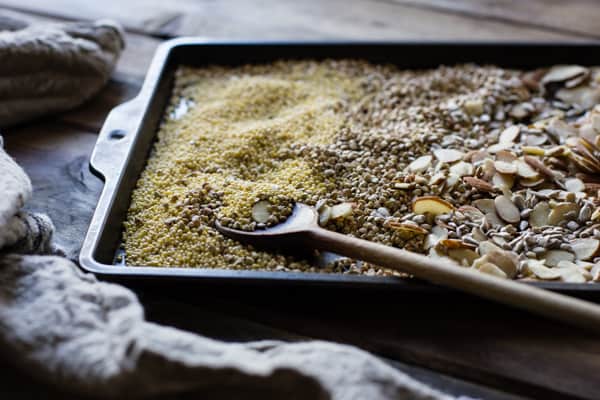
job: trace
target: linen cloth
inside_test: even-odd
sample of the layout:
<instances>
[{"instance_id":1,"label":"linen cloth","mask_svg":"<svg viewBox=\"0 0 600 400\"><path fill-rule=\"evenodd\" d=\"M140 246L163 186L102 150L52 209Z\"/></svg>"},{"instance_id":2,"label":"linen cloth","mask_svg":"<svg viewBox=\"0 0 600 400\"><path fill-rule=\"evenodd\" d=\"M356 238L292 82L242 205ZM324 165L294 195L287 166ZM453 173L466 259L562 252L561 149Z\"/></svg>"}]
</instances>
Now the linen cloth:
<instances>
[{"instance_id":1,"label":"linen cloth","mask_svg":"<svg viewBox=\"0 0 600 400\"><path fill-rule=\"evenodd\" d=\"M32 376L55 384L65 391L100 398L135 398L182 393L196 393L206 399L443 399L451 397L429 387L394 369L370 354L349 346L318 341L293 342L267 341L244 343L226 343L146 321L143 308L133 292L122 286L98 281L93 275L84 273L70 261L59 256L61 251L52 244L53 224L47 216L23 211L23 207L32 195L32 187L27 175L0 146L0 353ZM123 35L117 24L105 22L53 25L28 23L11 14L0 18L0 94L0 125L14 124L42 115L67 109L80 104L100 89L108 78L123 47Z\"/></svg>"}]
</instances>

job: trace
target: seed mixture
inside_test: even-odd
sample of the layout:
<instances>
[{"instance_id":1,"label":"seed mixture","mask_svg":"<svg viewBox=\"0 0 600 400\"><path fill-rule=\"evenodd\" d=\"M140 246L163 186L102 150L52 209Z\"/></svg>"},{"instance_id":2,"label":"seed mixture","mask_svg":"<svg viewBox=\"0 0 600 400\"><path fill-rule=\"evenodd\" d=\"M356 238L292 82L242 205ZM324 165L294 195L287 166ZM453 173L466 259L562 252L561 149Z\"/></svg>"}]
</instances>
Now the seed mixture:
<instances>
[{"instance_id":1,"label":"seed mixture","mask_svg":"<svg viewBox=\"0 0 600 400\"><path fill-rule=\"evenodd\" d=\"M237 229L253 230L275 225L289 216L296 201L316 206L321 226L339 232L436 257L447 257L461 265L506 278L577 282L600 281L600 76L600 68L562 65L531 71L508 70L492 66L463 65L416 71L352 60L322 61L280 61L272 64L235 67L179 68L172 99L157 135L158 139L134 191L124 230L124 245L128 265L136 265L356 273L371 275L398 274L369 264L349 259L307 255L303 258L263 252L224 237L214 228L215 221Z\"/></svg>"}]
</instances>

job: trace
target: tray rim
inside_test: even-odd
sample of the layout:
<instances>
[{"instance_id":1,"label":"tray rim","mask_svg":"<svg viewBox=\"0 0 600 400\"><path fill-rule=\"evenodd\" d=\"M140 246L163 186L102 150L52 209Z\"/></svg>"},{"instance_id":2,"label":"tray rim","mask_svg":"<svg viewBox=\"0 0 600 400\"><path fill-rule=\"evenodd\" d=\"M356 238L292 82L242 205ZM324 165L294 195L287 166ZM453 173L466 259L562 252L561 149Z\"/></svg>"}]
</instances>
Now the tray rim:
<instances>
[{"instance_id":1,"label":"tray rim","mask_svg":"<svg viewBox=\"0 0 600 400\"><path fill-rule=\"evenodd\" d=\"M108 213L113 205L115 193L120 183L120 174L127 166L132 153L133 145L139 134L139 130L170 56L176 48L187 46L320 46L412 46L473 47L483 46L492 48L505 46L516 47L581 47L600 48L600 42L590 41L564 41L560 42L538 41L448 41L442 40L428 41L416 40L394 41L350 40L245 40L241 41L221 40L213 40L201 37L180 37L163 42L157 48L147 72L139 93L132 99L115 107L109 114L100 132L90 160L90 170L105 183L95 209L79 255L79 265L84 270L104 277L121 279L126 277L147 278L169 278L202 280L208 282L233 282L245 284L258 284L279 283L303 285L320 285L342 287L383 288L394 288L409 292L434 291L443 292L442 288L416 279L331 273L286 272L255 270L235 270L204 268L129 266L106 264L96 260L94 254L99 244L101 233L106 227ZM132 131L121 143L122 168L117 176L107 176L106 171L101 165L103 161L101 156L102 144L108 142L115 120L128 125ZM579 294L600 292L600 285L589 283L580 284L555 282L522 281L524 283L551 290ZM124 122L123 115L136 117Z\"/></svg>"}]
</instances>

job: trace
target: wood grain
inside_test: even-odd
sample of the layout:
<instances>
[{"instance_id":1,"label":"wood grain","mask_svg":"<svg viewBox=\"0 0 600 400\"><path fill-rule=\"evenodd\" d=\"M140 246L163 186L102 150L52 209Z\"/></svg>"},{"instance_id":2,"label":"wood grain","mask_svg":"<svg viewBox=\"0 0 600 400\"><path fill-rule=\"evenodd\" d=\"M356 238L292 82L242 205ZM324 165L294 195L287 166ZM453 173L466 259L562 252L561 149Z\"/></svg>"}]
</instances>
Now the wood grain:
<instances>
[{"instance_id":1,"label":"wood grain","mask_svg":"<svg viewBox=\"0 0 600 400\"><path fill-rule=\"evenodd\" d=\"M398 4L443 13L449 13L476 18L492 20L512 26L526 26L548 31L569 34L574 34L592 39L600 39L600 26L598 22L600 15L600 4L594 0L572 0L568 1L542 0L515 1L510 0L391 0Z\"/></svg>"},{"instance_id":2,"label":"wood grain","mask_svg":"<svg viewBox=\"0 0 600 400\"><path fill-rule=\"evenodd\" d=\"M336 38L374 39L391 40L408 39L517 40L577 40L577 36L533 28L526 26L517 26L506 29L505 24L482 18L446 13L383 1L352 0L304 1L258 1L228 0L216 2L199 2L191 0L176 0L172 4L179 9L185 11L171 31L175 35L195 35L220 38L296 38L313 39Z\"/></svg>"},{"instance_id":3,"label":"wood grain","mask_svg":"<svg viewBox=\"0 0 600 400\"><path fill-rule=\"evenodd\" d=\"M208 1L186 0L174 0L167 2L156 0L123 2L116 0L82 3L77 0L55 0L51 2L44 0L1 0L0 4L18 10L33 11L40 14L63 18L113 18L123 23L125 27L135 32L143 32L163 37L168 36L194 35L222 39L314 39L337 38L376 39L446 39L481 40L581 40L576 34L556 32L550 29L522 24L514 25L507 29L505 23L477 15L438 12L438 10L400 4L393 1L341 0L280 1L274 0L247 1L241 0Z\"/></svg>"},{"instance_id":4,"label":"wood grain","mask_svg":"<svg viewBox=\"0 0 600 400\"><path fill-rule=\"evenodd\" d=\"M402 296L370 292L332 291L328 293L294 290L278 290L271 288L268 294L249 296L243 302L232 298L220 300L218 296L204 299L195 292L196 301L203 304L208 301L223 312L241 316L280 329L311 337L352 344L382 356L422 366L533 398L556 399L578 398L595 400L600 390L600 383L596 378L600 365L600 345L596 338L574 329L563 327L542 319L471 298L447 297ZM189 302L192 296L181 291L176 295ZM250 293L242 291L239 296Z\"/></svg>"},{"instance_id":5,"label":"wood grain","mask_svg":"<svg viewBox=\"0 0 600 400\"><path fill-rule=\"evenodd\" d=\"M55 238L58 245L62 247L69 258L76 259L102 187L102 181L89 172L89 157L97 138L95 134L75 129L66 125L41 121L38 123L3 131L6 149L27 172L32 182L34 189L33 197L27 205L27 209L48 214L52 219L56 228Z\"/></svg>"}]
</instances>

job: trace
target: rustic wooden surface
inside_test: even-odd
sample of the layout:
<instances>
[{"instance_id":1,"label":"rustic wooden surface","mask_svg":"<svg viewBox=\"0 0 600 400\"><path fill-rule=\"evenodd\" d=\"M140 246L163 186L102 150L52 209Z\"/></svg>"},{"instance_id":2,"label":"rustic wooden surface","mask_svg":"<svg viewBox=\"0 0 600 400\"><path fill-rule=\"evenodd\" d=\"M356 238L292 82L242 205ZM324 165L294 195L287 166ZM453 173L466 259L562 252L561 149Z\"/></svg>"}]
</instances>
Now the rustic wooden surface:
<instances>
[{"instance_id":1,"label":"rustic wooden surface","mask_svg":"<svg viewBox=\"0 0 600 400\"><path fill-rule=\"evenodd\" d=\"M600 4L591 0L557 1L391 0L271 1L111 0L97 2L72 0L0 0L0 7L26 13L33 19L62 22L83 19L114 18L127 28L127 47L108 86L93 100L76 110L4 131L7 149L28 171L36 189L29 208L49 213L57 227L57 240L75 259L103 183L88 172L87 161L105 116L112 107L136 95L156 46L167 38L192 35L218 39L317 39L338 38L371 39L434 39L576 41L600 39ZM465 296L456 299L402 296L389 294L307 291L271 291L262 294L238 288L202 290L192 287L135 288L147 308L148 318L226 340L319 338L354 344L382 356L392 365L450 393L490 399L537 398L573 398L598 399L600 391L600 342L585 333ZM57 389L31 383L25 374L10 369L6 360L0 360L2 392L21 398L64 398Z\"/></svg>"}]
</instances>

